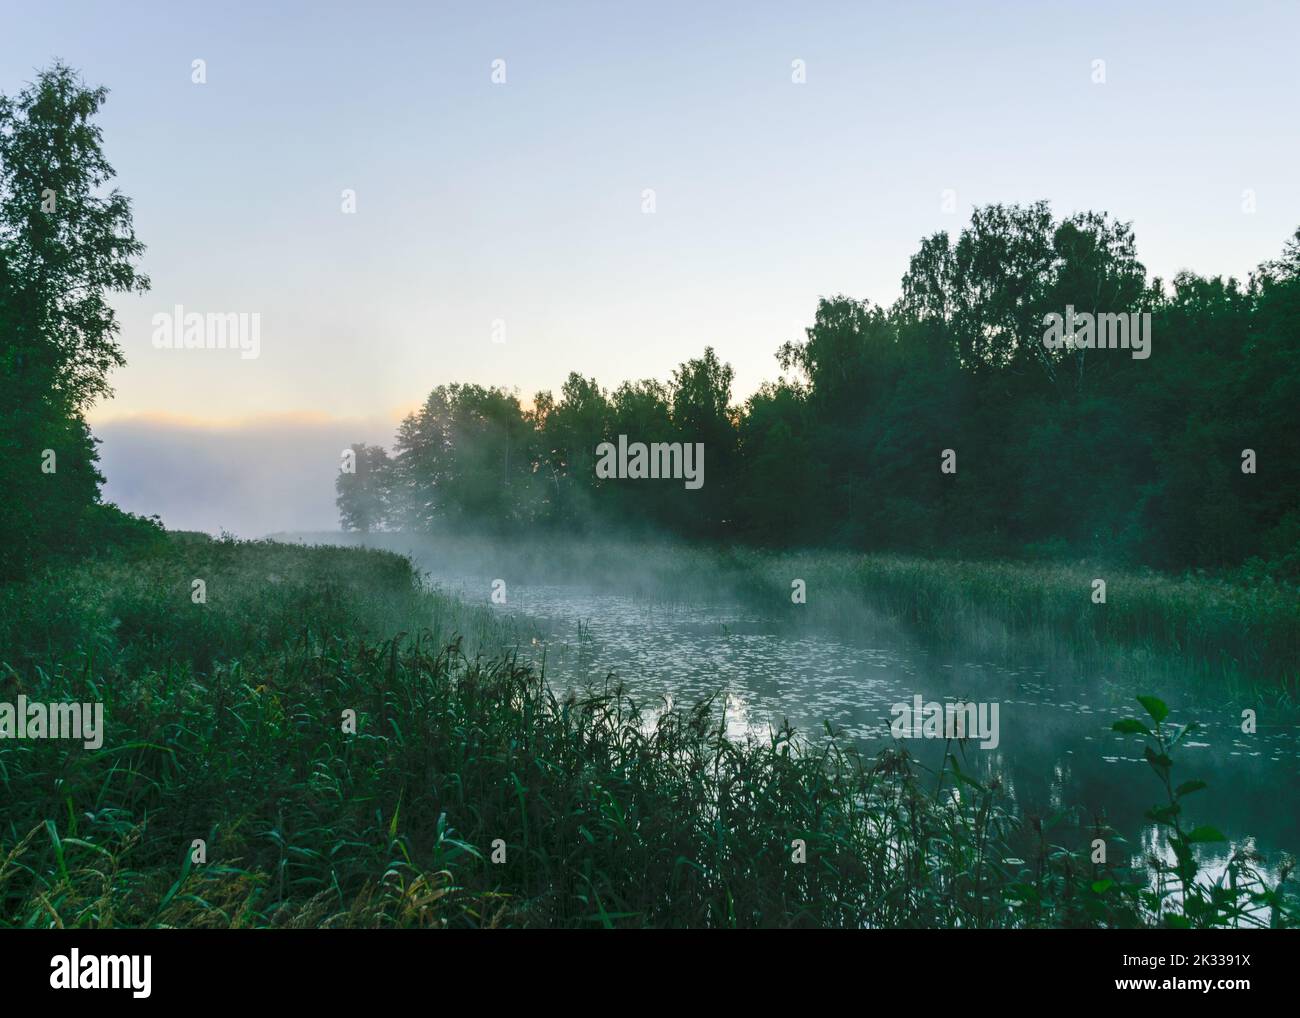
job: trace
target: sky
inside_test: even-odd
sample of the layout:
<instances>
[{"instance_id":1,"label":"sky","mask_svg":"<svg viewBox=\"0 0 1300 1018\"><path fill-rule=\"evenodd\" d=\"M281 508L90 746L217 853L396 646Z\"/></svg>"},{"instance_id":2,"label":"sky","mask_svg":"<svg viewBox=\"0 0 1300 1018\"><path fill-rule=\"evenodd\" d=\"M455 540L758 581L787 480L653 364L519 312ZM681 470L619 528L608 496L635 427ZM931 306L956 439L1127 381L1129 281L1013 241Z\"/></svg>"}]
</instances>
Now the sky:
<instances>
[{"instance_id":1,"label":"sky","mask_svg":"<svg viewBox=\"0 0 1300 1018\"><path fill-rule=\"evenodd\" d=\"M57 57L111 93L99 119L119 189L131 197L151 292L115 299L128 366L112 375L116 395L93 409L110 499L175 526L253 534L308 520L333 525L332 488L340 441L389 442L397 421L439 384L459 381L516 388L525 403L577 370L611 388L627 378L662 377L710 344L735 368L737 401L780 372L773 353L810 323L819 297L842 294L888 304L922 236L961 229L974 205L1048 199L1059 216L1094 208L1132 222L1147 270L1167 279L1181 269L1240 277L1278 252L1300 223L1298 3L485 3L50 3L5 6L0 44L0 91L11 94ZM179 305L187 312L260 314L260 352L156 349L152 317ZM252 477L263 486L255 499L232 490Z\"/></svg>"}]
</instances>

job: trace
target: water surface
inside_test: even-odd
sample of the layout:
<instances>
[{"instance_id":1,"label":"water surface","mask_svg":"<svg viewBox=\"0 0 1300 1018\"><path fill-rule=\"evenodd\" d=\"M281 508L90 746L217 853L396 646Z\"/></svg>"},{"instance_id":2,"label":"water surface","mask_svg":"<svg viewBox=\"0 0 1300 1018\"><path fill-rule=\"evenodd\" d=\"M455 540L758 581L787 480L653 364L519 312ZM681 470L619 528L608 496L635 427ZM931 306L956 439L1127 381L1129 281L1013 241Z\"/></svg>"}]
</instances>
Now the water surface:
<instances>
[{"instance_id":1,"label":"water surface","mask_svg":"<svg viewBox=\"0 0 1300 1018\"><path fill-rule=\"evenodd\" d=\"M1267 854L1272 871L1279 851L1300 847L1300 729L1295 715L1187 682L1182 688L1138 689L1128 681L1065 669L1010 667L995 662L943 657L918 647L901 634L865 626L858 635L791 623L790 606L761 608L725 597L697 602L667 601L582 586L511 582L505 604L491 607L507 619L518 651L545 666L548 681L559 690L604 686L611 672L649 713L716 694L732 735L765 734L785 719L813 738L829 723L871 754L891 745L891 706L920 694L927 701L963 700L999 703L999 746L986 750L968 742L963 767L983 780L997 779L1014 814L1046 816L1077 806L1084 823L1101 816L1127 838L1131 857L1161 849L1162 840L1143 813L1163 798L1163 788L1142 756L1143 740L1110 731L1118 718L1143 715L1135 694L1157 692L1174 709L1170 721L1197 720L1205 727L1178 748L1174 783L1200 778L1210 785L1185 801L1192 822L1220 828L1230 842L1204 848L1202 863L1214 872L1235 848L1253 847ZM429 581L471 603L490 604L491 576L430 572ZM938 766L943 742L911 739L905 745L926 764ZM1255 735L1240 731L1243 706L1261 710Z\"/></svg>"}]
</instances>

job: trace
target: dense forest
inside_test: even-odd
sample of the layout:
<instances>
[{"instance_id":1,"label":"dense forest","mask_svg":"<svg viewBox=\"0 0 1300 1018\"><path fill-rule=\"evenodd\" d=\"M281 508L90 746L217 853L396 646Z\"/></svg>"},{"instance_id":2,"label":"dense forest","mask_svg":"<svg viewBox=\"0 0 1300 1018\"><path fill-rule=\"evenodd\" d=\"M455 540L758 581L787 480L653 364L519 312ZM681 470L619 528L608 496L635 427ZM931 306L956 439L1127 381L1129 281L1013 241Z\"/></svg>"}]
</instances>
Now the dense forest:
<instances>
[{"instance_id":1,"label":"dense forest","mask_svg":"<svg viewBox=\"0 0 1300 1018\"><path fill-rule=\"evenodd\" d=\"M535 526L582 532L593 527L653 527L696 539L950 554L1049 557L1084 556L1169 569L1248 566L1282 577L1300 577L1300 373L1300 231L1244 282L1181 272L1167 285L1138 262L1131 225L1091 211L1057 220L1046 203L978 208L955 241L944 232L923 240L902 278L902 297L890 308L843 296L821 299L805 338L776 352L783 374L736 407L731 401L732 370L710 349L676 369L669 380L626 381L611 391L574 371L558 393L540 392L526 408L512 390L460 384L440 386L400 425L392 450L355 444L335 482L343 528L422 530L451 526L498 532ZM598 477L597 445L624 435L630 441L703 443L706 483L690 491L678 480ZM1088 348L1086 339L1049 349L1044 325L1071 308L1078 315L1150 314L1147 349Z\"/></svg>"}]
</instances>

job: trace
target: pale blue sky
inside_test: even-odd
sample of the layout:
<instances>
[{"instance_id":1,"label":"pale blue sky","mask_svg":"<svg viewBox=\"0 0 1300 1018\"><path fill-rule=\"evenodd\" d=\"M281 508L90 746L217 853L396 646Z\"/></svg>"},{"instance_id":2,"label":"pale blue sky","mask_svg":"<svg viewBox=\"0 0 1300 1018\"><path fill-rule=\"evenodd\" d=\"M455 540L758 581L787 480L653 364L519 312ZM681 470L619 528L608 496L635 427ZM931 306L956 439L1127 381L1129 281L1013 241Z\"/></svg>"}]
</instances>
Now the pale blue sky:
<instances>
[{"instance_id":1,"label":"pale blue sky","mask_svg":"<svg viewBox=\"0 0 1300 1018\"><path fill-rule=\"evenodd\" d=\"M1299 223L1299 3L421 3L55 3L8 5L0 38L0 90L11 93L57 55L112 92L101 121L120 187L133 198L153 293L118 301L129 367L114 374L117 397L92 415L97 424L140 413L221 422L280 412L388 422L440 383L458 380L518 387L525 400L577 368L611 386L627 378L660 377L710 343L736 368L738 399L778 372L772 353L810 321L818 296L839 292L889 303L922 235L961 228L973 204L1049 198L1058 214L1097 208L1134 221L1141 259L1165 278L1180 269L1240 275L1277 252ZM189 310L261 312L263 354L256 361L217 351L160 352L150 345L150 316L179 302ZM341 189L356 189L358 214L340 214ZM207 85L190 83L193 59L207 60ZM507 84L491 83L492 60L506 60ZM957 214L940 210L943 189L957 191ZM791 83L792 60L806 61L807 84ZM642 189L656 190L656 214L642 214ZM1106 84L1092 83L1092 60L1106 60ZM1242 213L1242 191L1256 191L1257 213ZM493 319L506 321L506 343L491 342Z\"/></svg>"}]
</instances>

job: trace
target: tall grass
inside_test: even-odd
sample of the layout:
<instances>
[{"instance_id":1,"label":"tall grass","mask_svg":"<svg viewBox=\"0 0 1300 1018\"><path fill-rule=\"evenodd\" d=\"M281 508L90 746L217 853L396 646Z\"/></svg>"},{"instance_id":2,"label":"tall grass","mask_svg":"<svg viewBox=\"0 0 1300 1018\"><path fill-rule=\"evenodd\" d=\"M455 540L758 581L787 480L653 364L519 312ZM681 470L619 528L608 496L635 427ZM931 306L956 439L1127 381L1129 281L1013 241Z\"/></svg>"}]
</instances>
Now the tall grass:
<instances>
[{"instance_id":1,"label":"tall grass","mask_svg":"<svg viewBox=\"0 0 1300 1018\"><path fill-rule=\"evenodd\" d=\"M330 541L356 541L407 552L445 571L490 569L519 581L575 582L658 599L696 602L717 597L788 609L793 578L805 579L809 597L799 613L822 624L837 622L854 631L867 622L898 629L924 643L1009 659L1057 657L1092 668L1129 667L1146 679L1187 676L1297 696L1300 692L1300 587L1259 574L1174 575L1095 564L997 560L968 561L830 550L773 550L666 542L655 547L593 537L580 541L557 538L544 541L378 534L329 536ZM1093 604L1093 579L1106 580L1106 603Z\"/></svg>"},{"instance_id":2,"label":"tall grass","mask_svg":"<svg viewBox=\"0 0 1300 1018\"><path fill-rule=\"evenodd\" d=\"M851 556L833 553L803 556L749 552L732 556L736 570L766 579L772 590L788 590L790 575L806 575L819 586L820 612L853 611L860 602L924 640L1010 658L1062 653L1077 661L1099 663L1139 654L1148 666L1165 664L1173 670L1248 685L1263 683L1294 694L1300 681L1300 589L1266 578L1251 583L1234 579L1123 571L1094 566L992 561L968 562L879 555ZM1106 581L1106 603L1092 602L1094 578Z\"/></svg>"},{"instance_id":3,"label":"tall grass","mask_svg":"<svg viewBox=\"0 0 1300 1018\"><path fill-rule=\"evenodd\" d=\"M956 743L940 774L926 773L903 751L865 758L830 730L809 741L784 728L764 740L728 740L721 708L710 702L660 712L615 684L559 697L535 670L511 656L480 657L456 633L473 631L490 644L491 619L422 588L407 561L378 551L175 540L146 555L105 559L0 593L0 699L104 701L108 737L97 752L69 742L0 740L0 926L1033 926L1242 925L1293 922L1294 902L1256 873L1250 858L1233 859L1232 908L1188 912L1186 887L1175 892L1117 864L1092 864L1087 849L1098 832L1069 823L1020 825L1005 812L998 789L966 775ZM207 579L207 604L191 603L192 579ZM193 862L194 840L206 842L206 862ZM344 731L348 711L356 711L356 733Z\"/></svg>"}]
</instances>

